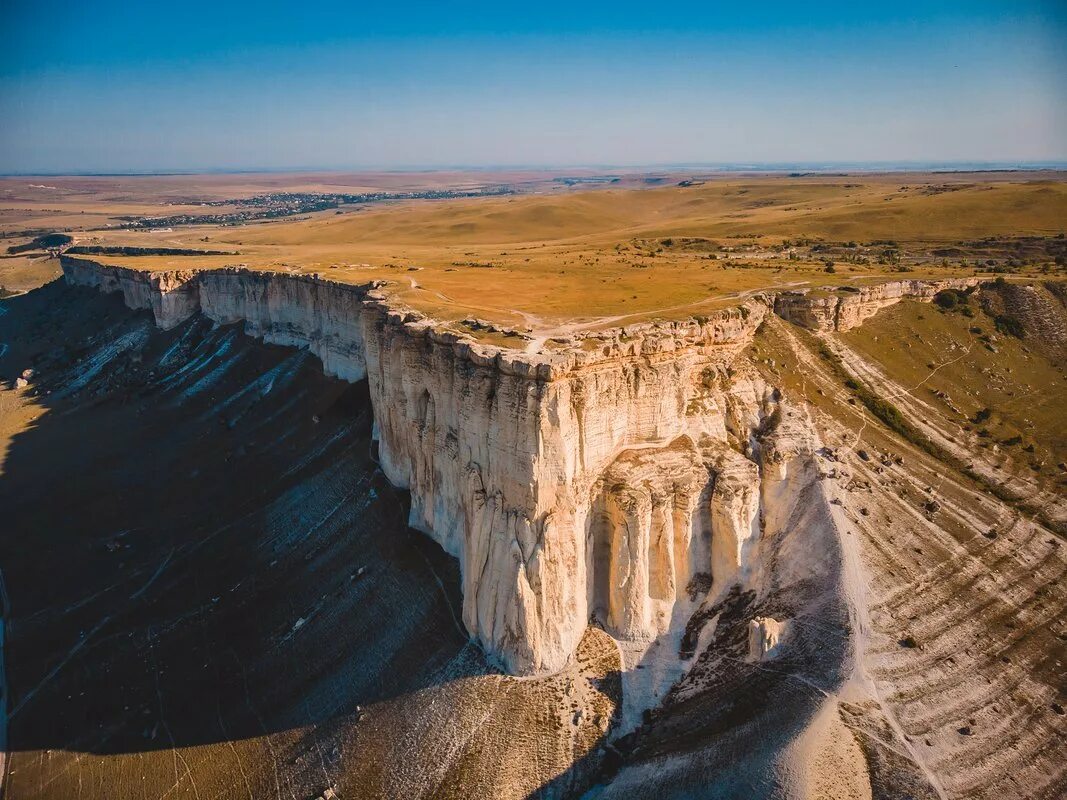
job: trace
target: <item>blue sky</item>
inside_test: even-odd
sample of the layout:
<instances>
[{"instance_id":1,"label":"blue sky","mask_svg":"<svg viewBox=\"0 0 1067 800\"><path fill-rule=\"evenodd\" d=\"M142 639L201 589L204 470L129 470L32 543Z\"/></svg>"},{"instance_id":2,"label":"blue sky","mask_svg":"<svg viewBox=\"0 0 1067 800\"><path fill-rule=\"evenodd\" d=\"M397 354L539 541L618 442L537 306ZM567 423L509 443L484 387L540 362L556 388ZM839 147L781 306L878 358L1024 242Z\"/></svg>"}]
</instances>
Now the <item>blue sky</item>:
<instances>
[{"instance_id":1,"label":"blue sky","mask_svg":"<svg viewBox=\"0 0 1067 800\"><path fill-rule=\"evenodd\" d=\"M266 168L887 161L1059 161L1067 154L1067 2L726 3L561 3L491 4L315 2L188 2L167 4L45 0L0 0L5 47L0 53L0 172Z\"/></svg>"}]
</instances>

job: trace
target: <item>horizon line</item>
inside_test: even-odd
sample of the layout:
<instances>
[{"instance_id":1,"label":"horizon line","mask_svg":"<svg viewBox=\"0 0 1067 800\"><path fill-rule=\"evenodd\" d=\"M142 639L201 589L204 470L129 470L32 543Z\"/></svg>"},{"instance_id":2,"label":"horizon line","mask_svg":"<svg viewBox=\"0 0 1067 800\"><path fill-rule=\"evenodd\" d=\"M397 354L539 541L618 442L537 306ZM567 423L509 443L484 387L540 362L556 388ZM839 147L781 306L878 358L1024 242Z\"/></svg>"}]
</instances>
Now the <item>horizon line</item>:
<instances>
[{"instance_id":1,"label":"horizon line","mask_svg":"<svg viewBox=\"0 0 1067 800\"><path fill-rule=\"evenodd\" d=\"M807 161L657 162L639 164L591 163L551 164L524 164L368 165L319 165L242 167L234 166L116 170L32 170L0 171L1 178L33 177L153 177L238 174L374 172L399 173L438 172L486 172L516 170L547 172L566 170L627 171L634 173L661 171L751 172L775 173L802 170L819 173L845 170L863 172L986 172L1067 170L1067 159L1017 160L910 160Z\"/></svg>"}]
</instances>

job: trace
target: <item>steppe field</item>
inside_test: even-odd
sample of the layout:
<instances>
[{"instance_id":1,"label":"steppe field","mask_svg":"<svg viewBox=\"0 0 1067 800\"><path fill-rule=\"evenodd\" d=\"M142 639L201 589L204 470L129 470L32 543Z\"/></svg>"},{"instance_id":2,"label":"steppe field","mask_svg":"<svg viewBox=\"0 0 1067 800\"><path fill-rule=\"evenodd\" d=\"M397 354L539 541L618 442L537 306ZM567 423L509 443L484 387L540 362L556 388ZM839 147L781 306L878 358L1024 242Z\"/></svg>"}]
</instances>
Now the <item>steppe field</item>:
<instances>
[{"instance_id":1,"label":"steppe field","mask_svg":"<svg viewBox=\"0 0 1067 800\"><path fill-rule=\"evenodd\" d=\"M750 175L487 173L392 173L349 175L234 175L0 179L0 231L7 246L23 244L44 232L67 232L77 245L105 249L98 260L151 270L241 265L249 268L314 273L355 284L384 279L411 306L446 319L480 318L526 332L691 316L763 289L868 283L889 275L918 278L981 274L1041 276L1062 272L1067 195L1064 175L1052 172ZM57 263L38 249L0 259L0 285L17 292L58 273ZM240 214L248 209L286 209L286 216L202 224L205 215ZM391 200L389 194L436 191L508 193L481 197ZM337 206L304 213L292 196L338 198ZM373 192L386 195L375 202L343 202L346 195ZM186 255L136 255L143 248L193 251ZM106 248L133 248L121 256Z\"/></svg>"}]
</instances>

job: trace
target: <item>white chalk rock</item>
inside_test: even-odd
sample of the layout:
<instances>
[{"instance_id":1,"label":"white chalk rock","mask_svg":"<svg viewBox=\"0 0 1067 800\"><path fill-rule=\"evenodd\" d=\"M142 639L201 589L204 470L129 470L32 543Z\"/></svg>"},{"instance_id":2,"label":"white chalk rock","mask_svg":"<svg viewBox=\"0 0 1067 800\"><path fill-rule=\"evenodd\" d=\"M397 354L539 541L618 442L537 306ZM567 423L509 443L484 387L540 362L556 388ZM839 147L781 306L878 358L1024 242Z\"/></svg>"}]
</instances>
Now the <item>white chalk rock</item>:
<instances>
[{"instance_id":1,"label":"white chalk rock","mask_svg":"<svg viewBox=\"0 0 1067 800\"><path fill-rule=\"evenodd\" d=\"M743 579L759 540L775 532L775 520L760 519L760 482L785 478L789 453L761 452L756 434L773 414L782 417L779 394L737 360L773 307L783 316L813 327L848 328L880 307L908 295L929 299L942 284L907 282L842 294L824 308L809 294L755 295L736 308L717 310L700 319L644 323L567 337L548 353L532 354L475 340L404 306L376 285L355 286L313 276L234 269L151 273L62 256L66 282L121 294L129 307L151 311L159 327L171 328L197 312L220 324L242 323L247 333L275 344L304 348L321 359L325 373L351 382L367 379L381 466L389 481L411 493L409 525L428 534L460 562L465 627L490 655L512 674L544 674L561 670L573 653L592 615L620 639L649 640L665 630L688 586L723 586ZM765 618L753 621L752 651L759 660L773 655L783 632L778 622ZM762 477L753 460L764 462Z\"/></svg>"},{"instance_id":2,"label":"white chalk rock","mask_svg":"<svg viewBox=\"0 0 1067 800\"><path fill-rule=\"evenodd\" d=\"M768 660L776 657L781 640L785 632L786 624L769 617L757 617L749 622L748 630L749 634L749 648L748 661L757 662Z\"/></svg>"}]
</instances>

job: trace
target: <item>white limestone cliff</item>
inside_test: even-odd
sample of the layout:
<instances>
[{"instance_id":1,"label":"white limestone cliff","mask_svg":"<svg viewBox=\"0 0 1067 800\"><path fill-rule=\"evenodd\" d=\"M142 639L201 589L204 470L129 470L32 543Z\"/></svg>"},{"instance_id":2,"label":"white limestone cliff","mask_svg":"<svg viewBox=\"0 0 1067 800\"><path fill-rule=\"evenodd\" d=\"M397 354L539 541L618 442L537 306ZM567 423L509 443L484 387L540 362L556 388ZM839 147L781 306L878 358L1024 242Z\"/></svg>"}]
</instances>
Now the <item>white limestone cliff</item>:
<instances>
[{"instance_id":1,"label":"white limestone cliff","mask_svg":"<svg viewBox=\"0 0 1067 800\"><path fill-rule=\"evenodd\" d=\"M566 665L591 617L620 640L651 641L672 625L672 612L696 575L711 575L715 593L744 577L749 554L761 536L760 479L754 435L778 409L779 392L733 361L782 297L757 296L704 320L641 324L585 336L546 354L528 354L475 341L398 304L375 285L355 286L307 276L233 269L151 273L102 265L86 259L62 257L66 282L121 293L128 307L152 310L158 325L169 329L197 312L220 324L242 323L248 333L272 343L307 348L322 360L324 372L349 381L368 380L382 470L392 483L411 492L410 525L428 534L459 560L462 573L464 623L471 635L511 674L544 674ZM797 315L801 303L791 298L782 309Z\"/></svg>"},{"instance_id":2,"label":"white limestone cliff","mask_svg":"<svg viewBox=\"0 0 1067 800\"><path fill-rule=\"evenodd\" d=\"M106 293L121 292L128 308L151 310L159 327L166 330L178 325L199 309L197 271L176 271L151 273L128 268L101 265L89 260L64 256L62 261L65 278L68 283L92 287Z\"/></svg>"},{"instance_id":3,"label":"white limestone cliff","mask_svg":"<svg viewBox=\"0 0 1067 800\"><path fill-rule=\"evenodd\" d=\"M892 281L864 287L845 287L784 292L776 296L773 309L780 316L803 327L823 331L847 331L856 327L882 309L906 298L921 301L930 301L940 291L947 289L964 289L979 284L978 278L960 278L932 281L914 280Z\"/></svg>"}]
</instances>

